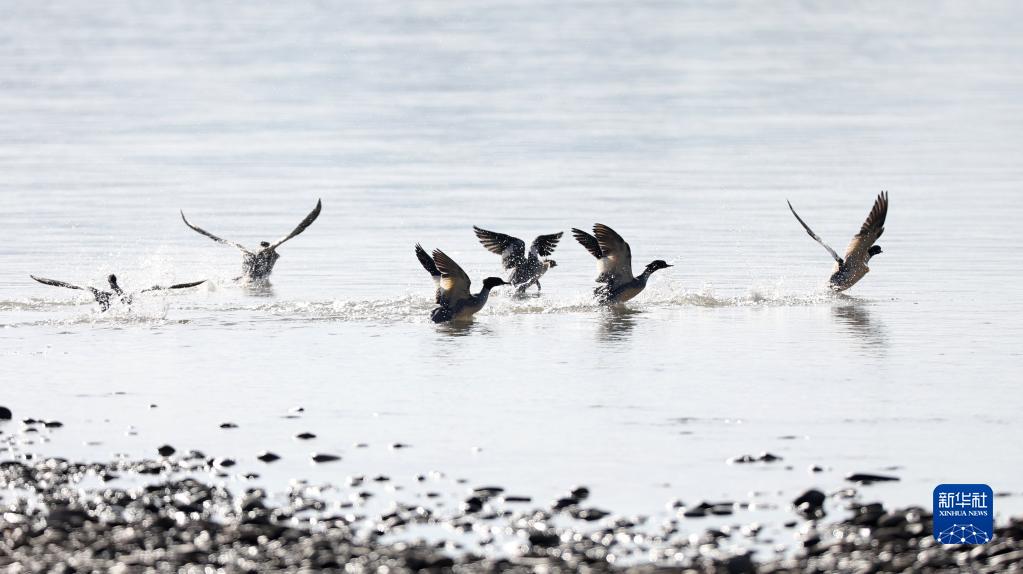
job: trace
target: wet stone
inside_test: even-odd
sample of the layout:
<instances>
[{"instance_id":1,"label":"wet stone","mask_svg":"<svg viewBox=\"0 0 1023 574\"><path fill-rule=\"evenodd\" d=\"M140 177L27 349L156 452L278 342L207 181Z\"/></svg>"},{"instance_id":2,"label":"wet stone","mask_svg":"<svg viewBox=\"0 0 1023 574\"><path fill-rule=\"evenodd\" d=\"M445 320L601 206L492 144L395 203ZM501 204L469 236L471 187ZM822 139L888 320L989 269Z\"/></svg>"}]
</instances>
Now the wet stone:
<instances>
[{"instance_id":1,"label":"wet stone","mask_svg":"<svg viewBox=\"0 0 1023 574\"><path fill-rule=\"evenodd\" d=\"M282 457L272 452L264 451L257 456L257 459L261 461L266 463L270 463L278 460Z\"/></svg>"},{"instance_id":2,"label":"wet stone","mask_svg":"<svg viewBox=\"0 0 1023 574\"><path fill-rule=\"evenodd\" d=\"M819 518L825 515L823 508L827 496L821 491L814 489L809 489L803 493L792 502L799 514L807 518Z\"/></svg>"},{"instance_id":3,"label":"wet stone","mask_svg":"<svg viewBox=\"0 0 1023 574\"><path fill-rule=\"evenodd\" d=\"M854 473L846 476L846 480L862 484L868 484L876 482L880 482L897 481L901 479L893 476L868 473Z\"/></svg>"}]
</instances>

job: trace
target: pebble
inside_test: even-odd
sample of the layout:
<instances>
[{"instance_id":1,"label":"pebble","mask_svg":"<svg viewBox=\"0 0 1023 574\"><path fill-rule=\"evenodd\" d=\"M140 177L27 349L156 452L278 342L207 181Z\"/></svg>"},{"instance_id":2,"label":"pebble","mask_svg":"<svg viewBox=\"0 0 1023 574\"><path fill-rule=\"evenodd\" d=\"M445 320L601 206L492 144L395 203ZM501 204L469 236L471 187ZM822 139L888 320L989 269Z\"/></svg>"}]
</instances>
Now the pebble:
<instances>
[{"instance_id":1,"label":"pebble","mask_svg":"<svg viewBox=\"0 0 1023 574\"><path fill-rule=\"evenodd\" d=\"M819 490L813 489L809 489L796 498L793 503L798 513L807 518L822 518L825 514L823 507L827 496Z\"/></svg>"},{"instance_id":2,"label":"pebble","mask_svg":"<svg viewBox=\"0 0 1023 574\"><path fill-rule=\"evenodd\" d=\"M311 456L312 461L316 463L322 463L338 461L342 457L335 455L322 453L318 453Z\"/></svg>"},{"instance_id":3,"label":"pebble","mask_svg":"<svg viewBox=\"0 0 1023 574\"><path fill-rule=\"evenodd\" d=\"M898 481L900 478L892 476L867 473L854 473L846 476L846 480L863 484L868 484L876 482Z\"/></svg>"},{"instance_id":4,"label":"pebble","mask_svg":"<svg viewBox=\"0 0 1023 574\"><path fill-rule=\"evenodd\" d=\"M304 432L297 434L295 438L301 440L310 440L316 438L317 435L314 434L309 432Z\"/></svg>"},{"instance_id":5,"label":"pebble","mask_svg":"<svg viewBox=\"0 0 1023 574\"><path fill-rule=\"evenodd\" d=\"M176 452L175 448L169 445L163 445L158 448L157 451L161 456L166 457L172 456Z\"/></svg>"},{"instance_id":6,"label":"pebble","mask_svg":"<svg viewBox=\"0 0 1023 574\"><path fill-rule=\"evenodd\" d=\"M267 451L264 451L258 455L257 458L259 460L266 463L270 463L279 460L281 457L275 453Z\"/></svg>"}]
</instances>

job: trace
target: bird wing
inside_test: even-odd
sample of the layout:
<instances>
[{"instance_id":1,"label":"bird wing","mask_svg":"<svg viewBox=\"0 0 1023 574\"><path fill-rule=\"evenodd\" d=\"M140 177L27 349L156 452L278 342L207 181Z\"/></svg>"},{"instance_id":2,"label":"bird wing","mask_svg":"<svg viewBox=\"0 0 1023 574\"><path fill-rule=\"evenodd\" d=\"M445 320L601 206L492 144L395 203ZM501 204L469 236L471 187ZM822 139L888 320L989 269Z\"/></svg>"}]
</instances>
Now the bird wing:
<instances>
[{"instance_id":1,"label":"bird wing","mask_svg":"<svg viewBox=\"0 0 1023 574\"><path fill-rule=\"evenodd\" d=\"M539 257L546 257L552 255L560 240L563 235L563 232L559 232L555 234L541 235L535 238L530 249L531 254L535 254Z\"/></svg>"},{"instance_id":2,"label":"bird wing","mask_svg":"<svg viewBox=\"0 0 1023 574\"><path fill-rule=\"evenodd\" d=\"M441 278L438 285L440 298L440 303L452 306L471 297L470 290L471 281L463 269L448 256L438 249L433 251L433 258L436 265L441 274Z\"/></svg>"},{"instance_id":3,"label":"bird wing","mask_svg":"<svg viewBox=\"0 0 1023 574\"><path fill-rule=\"evenodd\" d=\"M314 222L318 217L321 211L322 205L322 201L318 199L316 206L292 232L286 236L271 244L270 249L275 249L285 242L300 234Z\"/></svg>"},{"instance_id":4,"label":"bird wing","mask_svg":"<svg viewBox=\"0 0 1023 574\"><path fill-rule=\"evenodd\" d=\"M206 280L201 280L201 281L185 283L175 284L168 286L163 286L155 285L149 288L144 289L139 292L142 293L159 290L168 290L188 288L197 286L202 284L206 282Z\"/></svg>"},{"instance_id":5,"label":"bird wing","mask_svg":"<svg viewBox=\"0 0 1023 574\"><path fill-rule=\"evenodd\" d=\"M594 234L599 244L600 249L604 256L602 260L602 272L611 275L616 283L631 281L633 277L631 264L631 249L628 243L616 232L608 226L598 223L593 226Z\"/></svg>"},{"instance_id":6,"label":"bird wing","mask_svg":"<svg viewBox=\"0 0 1023 574\"><path fill-rule=\"evenodd\" d=\"M572 230L573 237L597 259L601 259L603 256L598 240L588 233L574 227Z\"/></svg>"},{"instance_id":7,"label":"bird wing","mask_svg":"<svg viewBox=\"0 0 1023 574\"><path fill-rule=\"evenodd\" d=\"M253 253L240 244L231 241L225 240L212 234L205 230L194 225L189 222L182 211L181 216L184 222L188 227L201 234L210 238L219 243L233 246L248 254L253 255Z\"/></svg>"},{"instance_id":8,"label":"bird wing","mask_svg":"<svg viewBox=\"0 0 1023 574\"><path fill-rule=\"evenodd\" d=\"M791 203L787 201L791 211L798 221L812 238L825 248L840 266L844 263L843 259L828 245L817 235L812 230L799 216L794 209Z\"/></svg>"},{"instance_id":9,"label":"bird wing","mask_svg":"<svg viewBox=\"0 0 1023 574\"><path fill-rule=\"evenodd\" d=\"M61 281L50 279L38 277L31 275L30 276L32 279L43 284L52 286L80 290L89 290L90 288L83 287Z\"/></svg>"},{"instance_id":10,"label":"bird wing","mask_svg":"<svg viewBox=\"0 0 1023 574\"><path fill-rule=\"evenodd\" d=\"M415 252L418 259L426 271L437 280L440 278L441 274L433 260L421 245L417 243L415 247Z\"/></svg>"},{"instance_id":11,"label":"bird wing","mask_svg":"<svg viewBox=\"0 0 1023 574\"><path fill-rule=\"evenodd\" d=\"M40 283L52 286L72 289L89 291L99 302L101 296L104 292L90 286L80 286L56 280L38 277L30 275L31 278Z\"/></svg>"},{"instance_id":12,"label":"bird wing","mask_svg":"<svg viewBox=\"0 0 1023 574\"><path fill-rule=\"evenodd\" d=\"M887 192L881 192L877 197L869 214L858 233L848 245L845 256L845 260L859 260L864 258L869 250L883 233L888 207L888 197Z\"/></svg>"},{"instance_id":13,"label":"bird wing","mask_svg":"<svg viewBox=\"0 0 1023 574\"><path fill-rule=\"evenodd\" d=\"M474 230L482 245L489 251L495 254L501 255L504 269L511 269L523 264L526 256L525 247L525 243L520 239L506 234L485 230L474 226Z\"/></svg>"}]
</instances>

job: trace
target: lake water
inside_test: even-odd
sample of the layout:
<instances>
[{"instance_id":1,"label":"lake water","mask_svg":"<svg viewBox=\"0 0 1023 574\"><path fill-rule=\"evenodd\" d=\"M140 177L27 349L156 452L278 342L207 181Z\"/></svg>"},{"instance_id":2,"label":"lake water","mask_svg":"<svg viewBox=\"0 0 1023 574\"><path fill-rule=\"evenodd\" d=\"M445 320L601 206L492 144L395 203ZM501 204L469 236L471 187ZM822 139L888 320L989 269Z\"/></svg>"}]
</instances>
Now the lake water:
<instances>
[{"instance_id":1,"label":"lake water","mask_svg":"<svg viewBox=\"0 0 1023 574\"><path fill-rule=\"evenodd\" d=\"M546 502L577 483L591 487L594 503L622 513L662 514L667 500L765 500L781 509L742 517L770 522L789 518L786 503L808 486L837 491L850 471L894 474L902 481L864 487L864 499L929 506L932 488L942 482L985 482L999 492L999 517L1023 511L1021 424L1023 209L1023 37L1017 32L1023 6L1013 2L804 3L520 2L331 3L327 2L9 3L0 22L0 402L24 417L62 420L66 426L30 448L73 458L153 455L161 443L234 457L273 487L293 478L339 481L352 473L385 473L406 481L433 468L478 484L496 483ZM450 253L478 283L500 271L499 259L477 244L472 225L530 238L596 222L610 224L630 242L638 267L660 257L672 263L625 312L604 312L591 303L595 261L566 232L540 297L519 301L500 292L467 329L430 324L432 284L412 253L415 242ZM880 190L889 190L892 206L872 273L841 298L823 288L833 261L801 229L784 204L788 198L824 239L840 250L858 229ZM303 235L282 247L270 292L253 293L234 284L241 257L184 227L177 210L213 233L250 245L284 236L321 198L323 214ZM129 287L209 278L199 289L149 296L131 311L100 314L85 294L35 284L28 274L97 285L112 271ZM728 457L767 451L784 458L775 464L728 465ZM334 465L310 465L312 450L343 455ZM270 467L254 459L263 448L285 457ZM291 439L300 430L320 435L309 444Z\"/></svg>"}]
</instances>

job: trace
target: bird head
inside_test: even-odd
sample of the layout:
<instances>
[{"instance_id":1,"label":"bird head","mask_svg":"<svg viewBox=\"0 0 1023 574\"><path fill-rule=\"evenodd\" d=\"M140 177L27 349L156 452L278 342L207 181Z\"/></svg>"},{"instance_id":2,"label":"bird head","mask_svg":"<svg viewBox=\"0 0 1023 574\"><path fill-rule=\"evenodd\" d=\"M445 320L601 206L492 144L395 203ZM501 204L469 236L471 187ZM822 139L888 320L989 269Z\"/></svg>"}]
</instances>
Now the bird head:
<instances>
[{"instance_id":1,"label":"bird head","mask_svg":"<svg viewBox=\"0 0 1023 574\"><path fill-rule=\"evenodd\" d=\"M507 285L508 283L504 279L497 277L489 277L483 280L483 289L491 289L498 286Z\"/></svg>"},{"instance_id":2,"label":"bird head","mask_svg":"<svg viewBox=\"0 0 1023 574\"><path fill-rule=\"evenodd\" d=\"M646 266L646 272L652 273L658 270L673 266L662 260L655 260Z\"/></svg>"}]
</instances>

